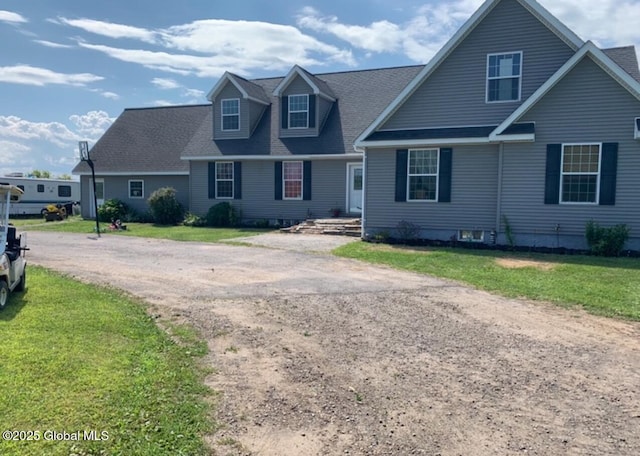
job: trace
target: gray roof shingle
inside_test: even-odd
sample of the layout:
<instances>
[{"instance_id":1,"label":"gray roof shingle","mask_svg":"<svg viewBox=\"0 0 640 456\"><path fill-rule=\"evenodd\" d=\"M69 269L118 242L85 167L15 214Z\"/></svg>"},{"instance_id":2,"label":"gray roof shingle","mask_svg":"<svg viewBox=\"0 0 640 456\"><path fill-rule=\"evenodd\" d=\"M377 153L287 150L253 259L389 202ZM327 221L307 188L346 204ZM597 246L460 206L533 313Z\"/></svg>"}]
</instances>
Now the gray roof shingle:
<instances>
[{"instance_id":1,"label":"gray roof shingle","mask_svg":"<svg viewBox=\"0 0 640 456\"><path fill-rule=\"evenodd\" d=\"M636 81L640 82L640 69L638 63L637 55L634 46L627 46L621 47L607 49L603 49L603 52L615 62L624 70L632 76Z\"/></svg>"},{"instance_id":2,"label":"gray roof shingle","mask_svg":"<svg viewBox=\"0 0 640 456\"><path fill-rule=\"evenodd\" d=\"M264 89L260 86L240 76L230 73L229 72L229 76L233 78L235 82L239 84L249 97L263 101L268 104L270 101L269 97L265 94Z\"/></svg>"},{"instance_id":3,"label":"gray roof shingle","mask_svg":"<svg viewBox=\"0 0 640 456\"><path fill-rule=\"evenodd\" d=\"M122 113L91 149L91 155L97 173L147 173L188 172L189 168L188 163L180 159L180 154L203 122L211 109L209 105L191 105L147 108L125 109ZM77 174L91 171L85 162L79 162L72 172Z\"/></svg>"},{"instance_id":4,"label":"gray roof shingle","mask_svg":"<svg viewBox=\"0 0 640 456\"><path fill-rule=\"evenodd\" d=\"M316 137L286 138L279 138L279 101L277 97L270 96L271 105L267 107L263 116L250 138L246 139L238 139L212 140L212 111L208 113L207 117L184 150L181 156L196 158L231 156L279 156L317 154L339 154L352 153L355 140L395 98L419 72L423 65L323 74L313 76L330 87L337 100L329 113L320 135ZM284 78L257 79L249 81L262 87L267 94L271 94Z\"/></svg>"}]
</instances>

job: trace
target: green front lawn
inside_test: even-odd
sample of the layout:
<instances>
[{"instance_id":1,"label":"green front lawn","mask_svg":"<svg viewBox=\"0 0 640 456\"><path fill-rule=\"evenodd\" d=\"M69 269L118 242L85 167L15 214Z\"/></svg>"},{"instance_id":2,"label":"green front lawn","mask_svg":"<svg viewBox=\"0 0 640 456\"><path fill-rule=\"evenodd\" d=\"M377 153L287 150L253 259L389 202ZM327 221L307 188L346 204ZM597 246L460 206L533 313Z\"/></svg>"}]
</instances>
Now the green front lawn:
<instances>
[{"instance_id":1,"label":"green front lawn","mask_svg":"<svg viewBox=\"0 0 640 456\"><path fill-rule=\"evenodd\" d=\"M202 455L207 453L202 436L212 428L206 398L210 392L202 385L205 373L199 365L199 357L206 353L206 345L188 328L178 327L172 338L158 327L142 305L119 292L79 283L42 268L29 266L26 292L12 294L8 306L0 312L0 431L27 431L31 434L13 434L17 439L31 437L30 441L0 440L0 455L61 455ZM80 440L50 440L64 438L65 434L82 436ZM92 433L103 440L85 440L85 432Z\"/></svg>"},{"instance_id":2,"label":"green front lawn","mask_svg":"<svg viewBox=\"0 0 640 456\"><path fill-rule=\"evenodd\" d=\"M148 223L125 223L128 229L120 231L113 231L108 229L110 223L100 223L100 228L102 235L119 235L145 237L181 241L212 242L218 242L223 240L255 235L273 230L253 228L226 228L192 227L180 225L174 226L161 226ZM76 216L63 221L44 222L43 219L20 219L12 220L12 223L22 231L51 231L60 232L95 233L96 229L96 221L86 220Z\"/></svg>"},{"instance_id":3,"label":"green front lawn","mask_svg":"<svg viewBox=\"0 0 640 456\"><path fill-rule=\"evenodd\" d=\"M600 257L538 254L525 254L478 250L439 248L411 248L361 242L355 242L334 250L335 255L391 266L397 268L463 282L484 290L506 296L548 301L564 306L579 305L591 313L613 317L640 320L640 260L629 258L604 258Z\"/></svg>"}]
</instances>

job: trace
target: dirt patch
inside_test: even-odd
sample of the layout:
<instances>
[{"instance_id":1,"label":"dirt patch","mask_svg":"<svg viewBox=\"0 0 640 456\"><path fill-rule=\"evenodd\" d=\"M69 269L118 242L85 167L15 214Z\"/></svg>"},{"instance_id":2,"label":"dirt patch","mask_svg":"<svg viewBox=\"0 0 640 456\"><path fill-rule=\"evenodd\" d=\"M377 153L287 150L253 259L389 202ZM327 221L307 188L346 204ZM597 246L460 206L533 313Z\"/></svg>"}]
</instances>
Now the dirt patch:
<instances>
[{"instance_id":1,"label":"dirt patch","mask_svg":"<svg viewBox=\"0 0 640 456\"><path fill-rule=\"evenodd\" d=\"M516 269L530 267L537 269L546 271L551 270L556 266L554 263L539 261L518 259L514 258L499 258L494 261L500 266L506 268L512 269Z\"/></svg>"},{"instance_id":2,"label":"dirt patch","mask_svg":"<svg viewBox=\"0 0 640 456\"><path fill-rule=\"evenodd\" d=\"M162 314L191 323L207 341L210 351L205 361L216 370L206 380L218 393L215 412L220 428L206 438L216 455L497 455L533 454L640 455L640 324L605 319L544 304L502 298L441 280L328 256L272 249L108 237L93 242L82 236L30 232L30 261L66 272L82 280L113 284L147 300Z\"/></svg>"}]
</instances>

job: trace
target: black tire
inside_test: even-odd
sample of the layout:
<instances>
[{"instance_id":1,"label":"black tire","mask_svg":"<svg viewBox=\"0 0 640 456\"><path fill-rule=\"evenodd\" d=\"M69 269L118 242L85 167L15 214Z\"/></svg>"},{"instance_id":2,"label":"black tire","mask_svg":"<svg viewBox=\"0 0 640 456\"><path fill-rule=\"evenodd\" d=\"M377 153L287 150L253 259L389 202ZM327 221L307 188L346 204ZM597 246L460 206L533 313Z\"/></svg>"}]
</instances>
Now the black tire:
<instances>
[{"instance_id":1,"label":"black tire","mask_svg":"<svg viewBox=\"0 0 640 456\"><path fill-rule=\"evenodd\" d=\"M25 290L26 286L26 266L25 268L18 284L15 289L15 291L21 292Z\"/></svg>"},{"instance_id":2,"label":"black tire","mask_svg":"<svg viewBox=\"0 0 640 456\"><path fill-rule=\"evenodd\" d=\"M48 211L46 208L43 208L40 212L43 217L45 217L47 215Z\"/></svg>"},{"instance_id":3,"label":"black tire","mask_svg":"<svg viewBox=\"0 0 640 456\"><path fill-rule=\"evenodd\" d=\"M0 280L0 309L3 309L6 305L8 301L9 293L7 282L3 280Z\"/></svg>"}]
</instances>

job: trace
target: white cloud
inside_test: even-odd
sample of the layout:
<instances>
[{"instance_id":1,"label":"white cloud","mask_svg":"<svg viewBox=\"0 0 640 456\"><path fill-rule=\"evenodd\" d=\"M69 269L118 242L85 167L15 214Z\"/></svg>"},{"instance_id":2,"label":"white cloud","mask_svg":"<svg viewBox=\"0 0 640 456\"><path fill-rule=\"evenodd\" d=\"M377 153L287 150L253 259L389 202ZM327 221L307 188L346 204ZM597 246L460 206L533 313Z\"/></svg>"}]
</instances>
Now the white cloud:
<instances>
[{"instance_id":1,"label":"white cloud","mask_svg":"<svg viewBox=\"0 0 640 456\"><path fill-rule=\"evenodd\" d=\"M35 40L33 41L44 46L52 48L71 48L74 46L62 44L44 40Z\"/></svg>"},{"instance_id":2,"label":"white cloud","mask_svg":"<svg viewBox=\"0 0 640 456\"><path fill-rule=\"evenodd\" d=\"M182 86L174 80L173 79L161 78L154 78L151 82L152 84L161 89L169 90L172 89L180 88Z\"/></svg>"},{"instance_id":3,"label":"white cloud","mask_svg":"<svg viewBox=\"0 0 640 456\"><path fill-rule=\"evenodd\" d=\"M249 74L252 69L264 69L285 70L296 64L307 66L339 62L349 65L356 65L352 52L323 42L302 32L297 27L256 21L201 20L164 29L152 30L88 19L76 19L58 18L52 22L77 28L111 38L128 38L163 47L166 51L120 47L89 43L83 40L78 41L78 46L103 53L115 59L131 63L140 64L148 68L183 75L195 75L208 78L221 76L226 70L241 74Z\"/></svg>"},{"instance_id":4,"label":"white cloud","mask_svg":"<svg viewBox=\"0 0 640 456\"><path fill-rule=\"evenodd\" d=\"M12 151L26 151L31 150L30 144L35 141L42 141L50 143L57 147L64 148L75 147L79 140L90 140L95 141L102 135L115 119L109 117L105 111L91 111L82 115L73 115L69 119L75 126L74 131L61 122L34 122L14 116L0 116L0 146L11 145Z\"/></svg>"},{"instance_id":5,"label":"white cloud","mask_svg":"<svg viewBox=\"0 0 640 456\"><path fill-rule=\"evenodd\" d=\"M104 92L100 92L100 95L104 97L104 98L116 100L120 99L120 96L117 94L113 92L107 91L102 91Z\"/></svg>"},{"instance_id":6,"label":"white cloud","mask_svg":"<svg viewBox=\"0 0 640 456\"><path fill-rule=\"evenodd\" d=\"M127 25L112 23L84 18L76 19L71 19L60 17L55 20L50 21L74 27L79 28L92 33L111 38L127 38L140 40L152 44L157 42L157 33L146 29Z\"/></svg>"},{"instance_id":7,"label":"white cloud","mask_svg":"<svg viewBox=\"0 0 640 456\"><path fill-rule=\"evenodd\" d=\"M0 138L6 138L23 141L38 140L49 142L59 147L63 147L82 139L82 137L72 131L64 124L57 122L33 122L22 119L16 116L0 116Z\"/></svg>"},{"instance_id":8,"label":"white cloud","mask_svg":"<svg viewBox=\"0 0 640 456\"><path fill-rule=\"evenodd\" d=\"M591 40L603 47L612 47L633 44L640 45L640 28L637 21L640 17L640 2L625 0L605 0L595 1L565 0L560 1L542 0L541 4L584 40Z\"/></svg>"},{"instance_id":9,"label":"white cloud","mask_svg":"<svg viewBox=\"0 0 640 456\"><path fill-rule=\"evenodd\" d=\"M5 22L17 24L18 23L24 23L28 22L28 20L22 16L20 14L4 10L0 10L0 22Z\"/></svg>"},{"instance_id":10,"label":"white cloud","mask_svg":"<svg viewBox=\"0 0 640 456\"><path fill-rule=\"evenodd\" d=\"M109 127L116 119L109 117L108 113L101 111L90 111L82 115L73 115L68 118L76 127L78 134L88 140L96 141Z\"/></svg>"},{"instance_id":11,"label":"white cloud","mask_svg":"<svg viewBox=\"0 0 640 456\"><path fill-rule=\"evenodd\" d=\"M90 83L102 80L105 78L90 73L68 74L62 73L58 73L48 69L30 66L31 65L15 65L17 66L0 67L0 82L40 86L51 84L67 85L72 86L85 86Z\"/></svg>"},{"instance_id":12,"label":"white cloud","mask_svg":"<svg viewBox=\"0 0 640 456\"><path fill-rule=\"evenodd\" d=\"M195 89L185 89L183 95L185 97L191 97L204 99L201 101L204 101L205 92L201 90Z\"/></svg>"},{"instance_id":13,"label":"white cloud","mask_svg":"<svg viewBox=\"0 0 640 456\"><path fill-rule=\"evenodd\" d=\"M424 5L417 9L413 15L412 19L402 24L393 23L386 20L377 21L365 26L340 23L337 16L324 16L314 8L308 7L302 9L298 15L297 22L300 27L332 35L337 38L347 42L354 47L370 53L396 53L401 52L416 62L424 63L432 57L473 13L481 4L483 0L458 0L450 2Z\"/></svg>"}]
</instances>

